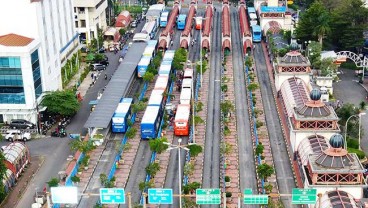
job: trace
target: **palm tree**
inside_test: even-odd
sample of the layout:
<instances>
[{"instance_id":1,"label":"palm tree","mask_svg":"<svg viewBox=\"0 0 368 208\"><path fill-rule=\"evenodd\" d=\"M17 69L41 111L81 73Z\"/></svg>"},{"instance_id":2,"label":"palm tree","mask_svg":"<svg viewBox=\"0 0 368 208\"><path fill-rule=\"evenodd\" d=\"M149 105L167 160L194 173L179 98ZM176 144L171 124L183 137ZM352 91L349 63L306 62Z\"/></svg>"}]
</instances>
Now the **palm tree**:
<instances>
[{"instance_id":1,"label":"palm tree","mask_svg":"<svg viewBox=\"0 0 368 208\"><path fill-rule=\"evenodd\" d=\"M318 22L316 22L316 26L315 26L313 31L313 35L317 36L318 38L319 43L322 45L323 39L325 36L326 35L330 33L331 29L329 25L330 23L330 18L328 13L327 12L323 12L322 14L321 12L317 18Z\"/></svg>"}]
</instances>

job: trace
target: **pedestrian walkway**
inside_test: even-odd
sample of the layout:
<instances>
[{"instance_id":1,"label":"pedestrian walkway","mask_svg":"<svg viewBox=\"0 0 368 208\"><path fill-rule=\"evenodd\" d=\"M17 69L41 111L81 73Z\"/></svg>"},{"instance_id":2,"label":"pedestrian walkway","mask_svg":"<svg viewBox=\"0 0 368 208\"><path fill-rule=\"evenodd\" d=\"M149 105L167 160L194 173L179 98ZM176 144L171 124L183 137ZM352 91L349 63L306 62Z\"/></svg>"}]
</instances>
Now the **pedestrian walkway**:
<instances>
[{"instance_id":1,"label":"pedestrian walkway","mask_svg":"<svg viewBox=\"0 0 368 208\"><path fill-rule=\"evenodd\" d=\"M231 145L231 152L224 157L226 157L226 161L225 176L223 174L222 177L223 178L227 175L230 179L229 185L224 186L224 184L220 181L220 188L225 188L226 192L230 192L232 195L232 197L226 198L226 207L233 208L237 207L239 195L240 191L239 186L240 188L239 175L239 165L238 142L237 131L236 114L232 112L230 116L227 121L228 122L224 121L224 126L226 126L230 132L227 136L223 131L224 138L223 142L227 143L227 144ZM225 69L227 69L223 75L223 81L226 80L228 81L222 85L227 85L227 91L223 92L224 96L224 101L229 100L227 101L233 102L235 101L234 82L233 73L234 75L232 55L226 57ZM225 169L221 165L221 170ZM239 105L235 107L240 107Z\"/></svg>"}]
</instances>

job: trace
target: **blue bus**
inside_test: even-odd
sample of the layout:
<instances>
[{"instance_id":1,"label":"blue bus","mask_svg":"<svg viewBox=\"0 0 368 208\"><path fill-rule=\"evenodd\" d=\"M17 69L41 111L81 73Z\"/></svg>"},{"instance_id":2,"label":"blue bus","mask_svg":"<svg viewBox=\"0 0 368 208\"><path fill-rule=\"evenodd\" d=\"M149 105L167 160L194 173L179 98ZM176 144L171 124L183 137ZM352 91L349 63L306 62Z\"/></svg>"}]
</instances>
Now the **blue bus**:
<instances>
[{"instance_id":1,"label":"blue bus","mask_svg":"<svg viewBox=\"0 0 368 208\"><path fill-rule=\"evenodd\" d=\"M160 23L159 21L160 27L166 27L168 21L169 13L168 11L163 11L161 14L160 19Z\"/></svg>"},{"instance_id":2,"label":"blue bus","mask_svg":"<svg viewBox=\"0 0 368 208\"><path fill-rule=\"evenodd\" d=\"M255 8L253 7L248 7L247 9L249 21L249 24L250 26L258 24L258 19Z\"/></svg>"},{"instance_id":3,"label":"blue bus","mask_svg":"<svg viewBox=\"0 0 368 208\"><path fill-rule=\"evenodd\" d=\"M262 36L262 31L260 26L258 25L252 25L251 28L252 32L253 42L261 42Z\"/></svg>"},{"instance_id":4,"label":"blue bus","mask_svg":"<svg viewBox=\"0 0 368 208\"><path fill-rule=\"evenodd\" d=\"M114 133L125 133L128 127L128 121L131 117L131 107L133 100L132 98L122 98L120 101L120 102L112 117L112 125L111 125L113 134Z\"/></svg>"},{"instance_id":5,"label":"blue bus","mask_svg":"<svg viewBox=\"0 0 368 208\"><path fill-rule=\"evenodd\" d=\"M182 30L184 30L186 23L187 15L185 14L180 14L177 19L177 29Z\"/></svg>"},{"instance_id":6,"label":"blue bus","mask_svg":"<svg viewBox=\"0 0 368 208\"><path fill-rule=\"evenodd\" d=\"M144 139L153 139L157 138L161 120L162 116L162 115L160 112L160 107L158 106L148 106L146 109L146 110L141 121L141 138Z\"/></svg>"},{"instance_id":7,"label":"blue bus","mask_svg":"<svg viewBox=\"0 0 368 208\"><path fill-rule=\"evenodd\" d=\"M142 77L143 77L147 70L149 65L151 64L152 56L143 56L137 66L137 76L141 78Z\"/></svg>"}]
</instances>

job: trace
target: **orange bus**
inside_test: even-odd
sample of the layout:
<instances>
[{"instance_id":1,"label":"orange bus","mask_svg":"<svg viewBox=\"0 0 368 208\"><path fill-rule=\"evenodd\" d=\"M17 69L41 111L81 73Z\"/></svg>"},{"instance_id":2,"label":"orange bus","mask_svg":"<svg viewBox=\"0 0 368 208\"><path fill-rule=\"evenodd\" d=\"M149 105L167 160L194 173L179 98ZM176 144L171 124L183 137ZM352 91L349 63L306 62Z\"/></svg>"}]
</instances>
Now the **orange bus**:
<instances>
[{"instance_id":1,"label":"orange bus","mask_svg":"<svg viewBox=\"0 0 368 208\"><path fill-rule=\"evenodd\" d=\"M190 124L189 120L190 116L190 105L184 104L179 104L177 107L177 109L174 122L174 134L177 136L188 136L190 131L189 128Z\"/></svg>"}]
</instances>

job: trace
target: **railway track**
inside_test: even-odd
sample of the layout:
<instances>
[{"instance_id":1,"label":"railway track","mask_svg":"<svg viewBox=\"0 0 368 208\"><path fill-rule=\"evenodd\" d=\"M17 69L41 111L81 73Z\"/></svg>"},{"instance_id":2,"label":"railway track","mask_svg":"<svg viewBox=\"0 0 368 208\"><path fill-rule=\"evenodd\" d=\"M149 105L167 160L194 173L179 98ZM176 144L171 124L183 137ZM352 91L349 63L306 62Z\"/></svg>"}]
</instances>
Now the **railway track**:
<instances>
[{"instance_id":1,"label":"railway track","mask_svg":"<svg viewBox=\"0 0 368 208\"><path fill-rule=\"evenodd\" d=\"M219 188L220 167L220 149L219 151L220 143L220 103L221 87L220 89L221 81L221 63L222 59L221 54L222 54L221 47L221 12L216 12L218 13L214 13L214 22L213 31L211 43L212 43L211 54L210 69L211 67L210 76L210 80L208 94L207 118L205 146L204 147L204 166L202 178L202 188ZM212 207L218 207L217 205Z\"/></svg>"}]
</instances>

